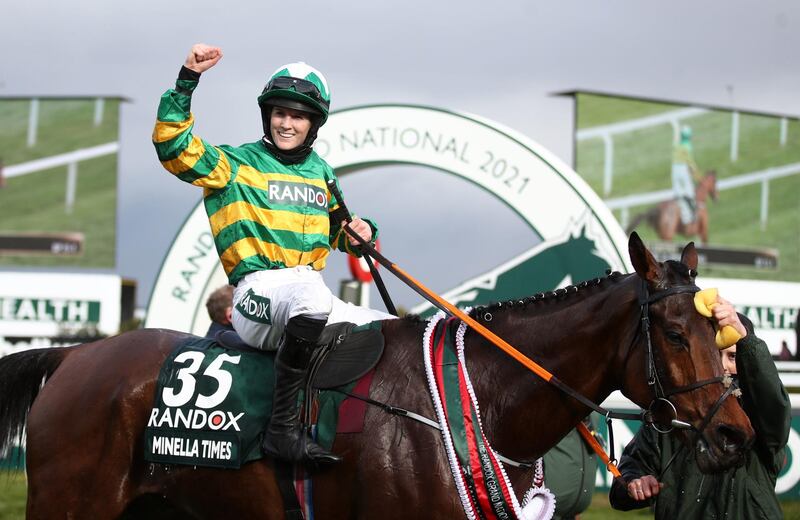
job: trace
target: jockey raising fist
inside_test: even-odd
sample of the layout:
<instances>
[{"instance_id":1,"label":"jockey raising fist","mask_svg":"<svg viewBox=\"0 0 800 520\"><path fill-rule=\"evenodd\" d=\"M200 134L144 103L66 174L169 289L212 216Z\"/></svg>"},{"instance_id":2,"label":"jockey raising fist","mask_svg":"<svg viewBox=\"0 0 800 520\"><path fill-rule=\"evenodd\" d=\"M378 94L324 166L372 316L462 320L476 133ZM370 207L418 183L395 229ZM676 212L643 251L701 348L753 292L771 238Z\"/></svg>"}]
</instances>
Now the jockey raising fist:
<instances>
[{"instance_id":1,"label":"jockey raising fist","mask_svg":"<svg viewBox=\"0 0 800 520\"><path fill-rule=\"evenodd\" d=\"M333 168L312 149L319 129L328 118L331 98L327 81L320 71L303 62L285 64L272 73L252 106L261 112L262 136L239 146L215 146L195 135L191 99L203 73L216 65L223 55L219 47L198 43L191 48L173 88L166 91L160 100L153 140L160 162L172 174L186 182L204 189L203 198L221 263L234 290L230 321L238 334L253 347L276 352L272 416L261 446L269 456L293 462L310 461L321 465L341 460L310 438L301 423L298 397L306 382L311 360L324 326L345 321L359 325L395 317L379 311L346 303L332 294L320 275L332 248L360 257L353 240L344 231L336 212L338 204L330 195L328 183L339 184ZM355 218L348 226L367 242L377 239L377 227L371 220Z\"/></svg>"},{"instance_id":2,"label":"jockey raising fist","mask_svg":"<svg viewBox=\"0 0 800 520\"><path fill-rule=\"evenodd\" d=\"M193 45L186 59L184 66L198 73L202 73L214 66L224 56L220 48L200 43Z\"/></svg>"}]
</instances>

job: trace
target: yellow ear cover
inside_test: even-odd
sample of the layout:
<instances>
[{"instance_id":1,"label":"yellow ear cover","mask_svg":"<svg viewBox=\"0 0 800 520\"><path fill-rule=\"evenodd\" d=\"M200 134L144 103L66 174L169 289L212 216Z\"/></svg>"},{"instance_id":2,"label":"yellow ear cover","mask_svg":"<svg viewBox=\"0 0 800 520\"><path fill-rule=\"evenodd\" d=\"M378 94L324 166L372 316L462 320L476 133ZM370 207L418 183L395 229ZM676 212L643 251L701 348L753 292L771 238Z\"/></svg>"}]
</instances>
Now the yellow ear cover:
<instances>
[{"instance_id":1,"label":"yellow ear cover","mask_svg":"<svg viewBox=\"0 0 800 520\"><path fill-rule=\"evenodd\" d=\"M695 307L698 313L708 318L712 318L712 309L717 303L718 290L715 288L704 289L695 293L694 300ZM742 337L736 329L728 325L717 330L715 341L719 350L727 348L735 344Z\"/></svg>"}]
</instances>

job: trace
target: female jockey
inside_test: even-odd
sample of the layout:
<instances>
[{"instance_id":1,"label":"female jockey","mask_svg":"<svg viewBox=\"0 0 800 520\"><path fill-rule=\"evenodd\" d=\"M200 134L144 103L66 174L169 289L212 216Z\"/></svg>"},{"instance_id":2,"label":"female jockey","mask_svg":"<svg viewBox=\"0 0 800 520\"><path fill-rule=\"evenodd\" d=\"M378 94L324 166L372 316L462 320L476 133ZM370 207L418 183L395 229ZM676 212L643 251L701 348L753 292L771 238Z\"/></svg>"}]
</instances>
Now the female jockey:
<instances>
[{"instance_id":1,"label":"female jockey","mask_svg":"<svg viewBox=\"0 0 800 520\"><path fill-rule=\"evenodd\" d=\"M248 344L266 350L277 350L273 414L262 446L267 455L291 461L336 462L340 458L320 447L302 432L299 417L298 395L305 381L312 353L325 324L347 321L358 325L394 316L341 301L326 287L320 273L333 246L358 257L354 239L345 236L340 218L331 220L331 213L339 207L328 192L326 182L337 179L331 167L311 149L320 127L327 121L330 103L328 83L319 71L302 62L285 65L273 73L258 99L262 116L264 136L260 140L238 146L213 146L192 133L194 120L190 111L191 97L202 73L215 66L222 57L221 48L196 43L191 50L179 74L175 89L168 90L161 98L153 139L161 165L180 179L203 188L205 205L218 254L234 292L233 327ZM371 220L355 218L349 226L366 241L374 242L378 229Z\"/></svg>"}]
</instances>

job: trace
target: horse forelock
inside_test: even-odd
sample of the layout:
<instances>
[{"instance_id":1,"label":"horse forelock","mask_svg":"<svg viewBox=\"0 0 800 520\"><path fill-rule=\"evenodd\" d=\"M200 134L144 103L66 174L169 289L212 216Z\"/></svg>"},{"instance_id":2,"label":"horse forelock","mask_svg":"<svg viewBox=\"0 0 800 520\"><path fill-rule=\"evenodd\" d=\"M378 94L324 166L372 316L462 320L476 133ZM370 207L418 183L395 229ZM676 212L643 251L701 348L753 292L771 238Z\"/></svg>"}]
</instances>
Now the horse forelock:
<instances>
[{"instance_id":1,"label":"horse forelock","mask_svg":"<svg viewBox=\"0 0 800 520\"><path fill-rule=\"evenodd\" d=\"M664 262L663 279L663 284L665 288L674 285L693 284L696 276L697 272L692 269L682 262L673 260L668 260Z\"/></svg>"}]
</instances>

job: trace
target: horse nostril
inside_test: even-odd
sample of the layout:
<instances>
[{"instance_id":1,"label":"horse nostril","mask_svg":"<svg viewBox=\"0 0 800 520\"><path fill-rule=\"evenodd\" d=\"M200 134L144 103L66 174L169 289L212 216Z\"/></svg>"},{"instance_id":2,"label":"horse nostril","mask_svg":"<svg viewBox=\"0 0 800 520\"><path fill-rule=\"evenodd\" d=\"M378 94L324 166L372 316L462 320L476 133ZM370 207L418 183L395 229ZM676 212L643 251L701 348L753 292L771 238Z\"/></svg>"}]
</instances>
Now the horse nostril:
<instances>
[{"instance_id":1,"label":"horse nostril","mask_svg":"<svg viewBox=\"0 0 800 520\"><path fill-rule=\"evenodd\" d=\"M725 424L721 424L716 428L716 432L720 441L723 452L730 453L738 453L744 448L747 441L745 433L739 429Z\"/></svg>"}]
</instances>

